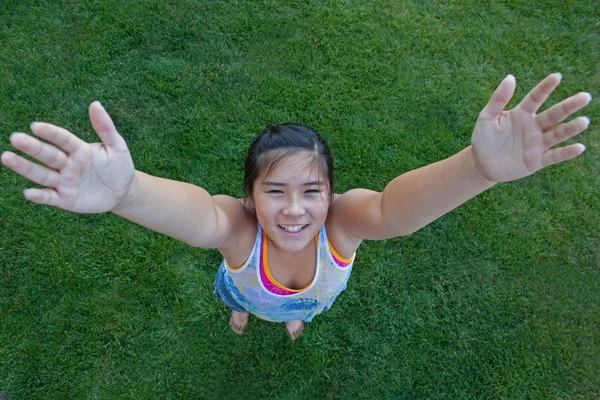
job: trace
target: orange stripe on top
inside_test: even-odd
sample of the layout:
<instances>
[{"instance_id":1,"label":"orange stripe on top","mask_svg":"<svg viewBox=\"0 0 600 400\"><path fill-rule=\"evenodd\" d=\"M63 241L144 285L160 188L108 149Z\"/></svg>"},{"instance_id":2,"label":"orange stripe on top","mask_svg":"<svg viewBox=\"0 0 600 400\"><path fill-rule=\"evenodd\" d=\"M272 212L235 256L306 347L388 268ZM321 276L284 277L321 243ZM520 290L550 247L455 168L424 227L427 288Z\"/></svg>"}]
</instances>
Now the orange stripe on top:
<instances>
[{"instance_id":1,"label":"orange stripe on top","mask_svg":"<svg viewBox=\"0 0 600 400\"><path fill-rule=\"evenodd\" d=\"M354 255L350 258L345 258L338 254L336 250L333 247L329 240L328 241L329 248L333 256L340 261L344 262L349 264L353 260L355 256Z\"/></svg>"},{"instance_id":2,"label":"orange stripe on top","mask_svg":"<svg viewBox=\"0 0 600 400\"><path fill-rule=\"evenodd\" d=\"M226 259L225 262L225 263L228 268L232 270L237 270L243 267L246 263L247 262L245 262L239 266L234 268L235 267L231 267L227 261Z\"/></svg>"},{"instance_id":3,"label":"orange stripe on top","mask_svg":"<svg viewBox=\"0 0 600 400\"><path fill-rule=\"evenodd\" d=\"M275 279L271 274L268 265L268 239L263 229L262 234L262 248L264 271L270 283L279 288L285 290L296 293L306 290L313 283L312 281L305 287L301 289L292 289L287 287L283 285L277 281ZM314 238L316 246L318 246L318 233Z\"/></svg>"}]
</instances>

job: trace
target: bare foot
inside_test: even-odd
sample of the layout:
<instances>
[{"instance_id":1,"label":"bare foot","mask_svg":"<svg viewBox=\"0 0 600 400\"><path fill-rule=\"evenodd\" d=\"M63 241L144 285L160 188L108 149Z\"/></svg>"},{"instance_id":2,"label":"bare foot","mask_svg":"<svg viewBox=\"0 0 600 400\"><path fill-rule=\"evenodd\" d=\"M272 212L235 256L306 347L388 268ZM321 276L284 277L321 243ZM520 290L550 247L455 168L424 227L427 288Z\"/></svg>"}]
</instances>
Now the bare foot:
<instances>
[{"instance_id":1,"label":"bare foot","mask_svg":"<svg viewBox=\"0 0 600 400\"><path fill-rule=\"evenodd\" d=\"M295 340L302 332L304 328L303 321L301 320L296 320L292 321L289 321L285 322L285 327L293 341L294 340Z\"/></svg>"},{"instance_id":2,"label":"bare foot","mask_svg":"<svg viewBox=\"0 0 600 400\"><path fill-rule=\"evenodd\" d=\"M231 316L229 322L231 328L236 334L241 335L244 328L248 321L249 313L247 312L238 312L232 310Z\"/></svg>"}]
</instances>

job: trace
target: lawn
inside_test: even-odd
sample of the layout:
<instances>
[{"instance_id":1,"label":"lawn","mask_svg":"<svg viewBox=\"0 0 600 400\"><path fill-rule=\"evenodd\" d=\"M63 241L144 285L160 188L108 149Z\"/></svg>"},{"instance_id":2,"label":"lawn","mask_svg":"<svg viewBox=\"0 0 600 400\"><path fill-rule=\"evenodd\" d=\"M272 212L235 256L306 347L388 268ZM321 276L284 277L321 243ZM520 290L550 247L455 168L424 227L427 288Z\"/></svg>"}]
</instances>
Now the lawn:
<instances>
[{"instance_id":1,"label":"lawn","mask_svg":"<svg viewBox=\"0 0 600 400\"><path fill-rule=\"evenodd\" d=\"M588 147L583 156L520 181L499 185L410 236L361 245L348 286L330 310L315 318L296 342L290 341L283 326L252 318L241 337L228 327L229 312L211 292L220 253L188 246L110 214L79 215L26 202L21 193L30 184L3 166L0 172L0 398L21 399L355 399L599 399L600 390L600 107L596 99L581 113L591 118L591 127L576 140ZM48 121L65 127L88 141L97 141L87 117L87 105L100 99L127 142L138 171L200 185L213 194L242 195L243 160L251 139L269 123L299 122L315 128L328 140L335 159L337 193L358 187L382 190L393 177L452 155L469 145L474 122L496 86L509 72L517 77L517 90L511 108L545 75L561 71L564 80L545 105L553 104L582 90L600 96L600 9L596 1L328 1L294 2L260 1L25 1L4 2L0 9L0 151L11 149L8 138L12 131L27 131L30 121Z\"/></svg>"}]
</instances>

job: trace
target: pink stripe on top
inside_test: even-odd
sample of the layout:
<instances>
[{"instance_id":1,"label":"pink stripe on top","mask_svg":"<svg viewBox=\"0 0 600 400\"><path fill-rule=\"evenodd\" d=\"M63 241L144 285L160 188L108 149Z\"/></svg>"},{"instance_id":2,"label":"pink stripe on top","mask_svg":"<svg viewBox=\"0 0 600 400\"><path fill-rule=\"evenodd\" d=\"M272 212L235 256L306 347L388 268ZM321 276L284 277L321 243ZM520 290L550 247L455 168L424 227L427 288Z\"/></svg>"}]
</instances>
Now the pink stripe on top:
<instances>
[{"instance_id":1,"label":"pink stripe on top","mask_svg":"<svg viewBox=\"0 0 600 400\"><path fill-rule=\"evenodd\" d=\"M347 259L342 257L337 253L328 240L328 245L333 259L338 266L344 268L351 264L353 260L354 257Z\"/></svg>"},{"instance_id":2,"label":"pink stripe on top","mask_svg":"<svg viewBox=\"0 0 600 400\"><path fill-rule=\"evenodd\" d=\"M267 290L272 293L280 295L291 295L297 293L305 289L297 290L292 290L288 289L277 283L274 279L269 277L268 269L268 265L269 264L265 265L265 260L267 253L267 238L265 233L263 230L261 237L261 242L259 258L259 275L262 283Z\"/></svg>"}]
</instances>

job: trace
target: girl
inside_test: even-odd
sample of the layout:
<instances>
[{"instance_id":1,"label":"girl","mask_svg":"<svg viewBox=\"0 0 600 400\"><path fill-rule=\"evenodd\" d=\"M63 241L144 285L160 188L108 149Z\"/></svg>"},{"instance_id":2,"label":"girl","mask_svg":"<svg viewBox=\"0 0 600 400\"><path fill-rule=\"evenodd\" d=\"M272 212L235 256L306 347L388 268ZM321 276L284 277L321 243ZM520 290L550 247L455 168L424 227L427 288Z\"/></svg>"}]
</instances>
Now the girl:
<instances>
[{"instance_id":1,"label":"girl","mask_svg":"<svg viewBox=\"0 0 600 400\"><path fill-rule=\"evenodd\" d=\"M536 115L538 110L562 79L557 72L545 78L512 110L504 111L515 90L515 79L511 74L503 80L479 116L472 137L472 145L450 158L404 174L391 181L382 193L364 189L355 189L339 195L333 193L333 162L327 146L318 133L300 125L269 126L251 145L245 164L244 200L221 195L212 196L200 187L148 175L135 169L125 142L100 103L91 103L89 110L90 120L102 143L88 144L64 129L47 123L32 123L32 133L52 144L45 143L23 133L14 133L10 138L12 146L46 165L37 165L11 152L1 154L2 164L47 189L25 189L24 196L31 201L81 213L112 212L146 227L202 248L217 248L224 257L215 281L215 295L232 310L230 324L233 331L241 335L250 313L270 321L283 322L293 340L303 331L303 324L330 307L338 294L345 288L357 249L363 240L381 240L414 232L495 184L525 177L547 166L576 157L586 149L581 143L550 149L586 129L590 119L581 116L566 123L560 122L590 102L590 93L579 93Z\"/></svg>"}]
</instances>

